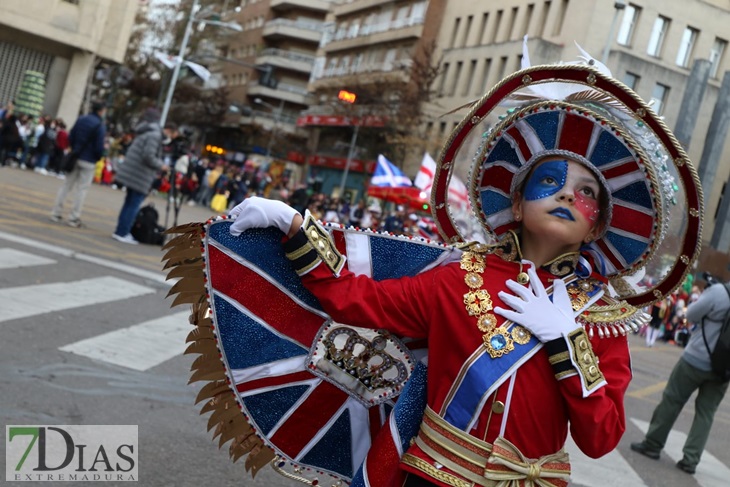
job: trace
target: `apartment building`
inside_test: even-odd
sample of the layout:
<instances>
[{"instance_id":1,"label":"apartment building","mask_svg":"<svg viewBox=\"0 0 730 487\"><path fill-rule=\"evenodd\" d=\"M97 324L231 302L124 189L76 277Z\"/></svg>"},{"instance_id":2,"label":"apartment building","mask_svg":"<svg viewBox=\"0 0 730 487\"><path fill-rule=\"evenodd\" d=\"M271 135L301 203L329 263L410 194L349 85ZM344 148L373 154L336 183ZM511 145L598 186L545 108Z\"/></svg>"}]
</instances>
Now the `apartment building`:
<instances>
[{"instance_id":1,"label":"apartment building","mask_svg":"<svg viewBox=\"0 0 730 487\"><path fill-rule=\"evenodd\" d=\"M730 20L730 3L726 0L640 0L620 1L598 0L503 0L499 2L448 2L438 40L442 57L442 72L436 83L437 99L427 107L430 120L428 129L434 154L465 114L467 109L448 115L442 114L479 98L505 75L519 68L522 56L522 39L527 34L532 65L577 59L576 42L600 61L604 59L615 77L631 87L645 100L652 100L654 110L663 117L669 127L674 128L681 116L680 106L695 59L708 59L711 64L711 74L688 151L695 165L699 164L711 116L717 101L722 77L730 68L727 49L730 34L726 28ZM724 221L725 216L716 214L721 196L730 172L730 144L726 144L714 184L704 187L706 206L705 240L709 240L717 217Z\"/></svg>"},{"instance_id":2,"label":"apartment building","mask_svg":"<svg viewBox=\"0 0 730 487\"><path fill-rule=\"evenodd\" d=\"M240 108L243 115L235 123L242 125L258 125L268 134L267 139L256 143L258 150L276 154L289 159L300 159L298 154L280 151L293 140L299 141L302 146L308 133L296 126L297 116L312 103L307 86L315 61L315 55L324 31L324 20L333 2L326 0L242 0L236 11L226 16L226 20L236 22L243 27L243 32L222 36L219 45L219 60L211 67L218 85L226 87L233 105Z\"/></svg>"},{"instance_id":3,"label":"apartment building","mask_svg":"<svg viewBox=\"0 0 730 487\"><path fill-rule=\"evenodd\" d=\"M77 118L85 97L86 88L96 61L102 59L121 64L124 58L135 16L140 0L3 0L0 5L0 105L14 98L25 71L30 70L39 71L45 75L46 89L43 111L50 115L60 117L71 123Z\"/></svg>"}]
</instances>

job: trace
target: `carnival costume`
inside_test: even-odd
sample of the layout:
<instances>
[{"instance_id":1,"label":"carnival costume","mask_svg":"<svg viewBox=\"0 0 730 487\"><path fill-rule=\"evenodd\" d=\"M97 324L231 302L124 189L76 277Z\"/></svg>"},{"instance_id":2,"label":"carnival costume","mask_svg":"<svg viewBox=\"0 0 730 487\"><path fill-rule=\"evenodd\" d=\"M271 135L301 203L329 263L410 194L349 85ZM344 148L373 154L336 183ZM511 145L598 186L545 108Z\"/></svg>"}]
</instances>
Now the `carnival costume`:
<instances>
[{"instance_id":1,"label":"carnival costume","mask_svg":"<svg viewBox=\"0 0 730 487\"><path fill-rule=\"evenodd\" d=\"M230 451L234 460L248 453L246 466L255 472L268 463L286 476L314 485L402 486L404 471L440 486L565 486L571 470L563 446L569 431L582 452L596 458L614 449L625 430L623 400L631 375L626 333L647 319L641 308L676 289L697 255L702 218L702 197L696 174L683 150L660 119L631 90L608 76L592 59L589 65L531 66L506 78L475 104L452 135L439 160L432 200L434 216L447 245L325 224L308 217L298 233L279 247L280 231L255 228L233 237L236 221L226 218L178 227L166 258L171 277L182 278L170 292L179 294L174 303L193 302L191 352L202 354L193 365L193 380L209 381L198 396L221 445L233 439ZM604 210L607 223L600 236L576 252L560 256L538 269L521 257L518 222L513 220L511 197L535 162L549 156L561 156L587 167L610 196ZM456 159L473 156L470 192L473 206L491 243L464 243L446 205L449 183ZM506 320L494 308L508 308L502 290L559 308L569 326L556 334L536 331L549 329ZM668 260L660 244L671 227L676 251L666 273L656 284L642 288L635 285L641 270ZM515 105L490 129L484 123L507 100ZM523 295L513 280L535 292ZM669 221L670 206L679 224Z\"/></svg>"}]
</instances>

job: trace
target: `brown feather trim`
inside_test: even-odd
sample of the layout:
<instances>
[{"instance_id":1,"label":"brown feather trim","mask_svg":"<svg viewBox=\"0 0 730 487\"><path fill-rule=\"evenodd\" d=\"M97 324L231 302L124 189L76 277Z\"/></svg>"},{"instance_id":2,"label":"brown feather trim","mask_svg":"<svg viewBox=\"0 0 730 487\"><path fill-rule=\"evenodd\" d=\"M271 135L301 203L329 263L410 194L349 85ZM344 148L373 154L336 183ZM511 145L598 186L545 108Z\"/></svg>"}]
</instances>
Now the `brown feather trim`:
<instances>
[{"instance_id":1,"label":"brown feather trim","mask_svg":"<svg viewBox=\"0 0 730 487\"><path fill-rule=\"evenodd\" d=\"M201 340L214 340L215 338L213 331L211 327L196 327L189 333L185 341L187 343L194 341ZM215 358L218 359L218 357ZM217 361L220 362L220 360Z\"/></svg>"},{"instance_id":2,"label":"brown feather trim","mask_svg":"<svg viewBox=\"0 0 730 487\"><path fill-rule=\"evenodd\" d=\"M215 371L211 370L199 370L194 372L191 376L188 382L188 385L201 380L211 381L212 380L221 380L226 378L225 369Z\"/></svg>"},{"instance_id":3,"label":"brown feather trim","mask_svg":"<svg viewBox=\"0 0 730 487\"><path fill-rule=\"evenodd\" d=\"M201 340L190 344L183 354L185 355L193 353L206 354L215 354L218 350L213 340Z\"/></svg>"},{"instance_id":4,"label":"brown feather trim","mask_svg":"<svg viewBox=\"0 0 730 487\"><path fill-rule=\"evenodd\" d=\"M202 400L214 397L224 392L231 392L230 388L227 381L212 381L205 385L201 389L196 397L195 404L201 402Z\"/></svg>"}]
</instances>

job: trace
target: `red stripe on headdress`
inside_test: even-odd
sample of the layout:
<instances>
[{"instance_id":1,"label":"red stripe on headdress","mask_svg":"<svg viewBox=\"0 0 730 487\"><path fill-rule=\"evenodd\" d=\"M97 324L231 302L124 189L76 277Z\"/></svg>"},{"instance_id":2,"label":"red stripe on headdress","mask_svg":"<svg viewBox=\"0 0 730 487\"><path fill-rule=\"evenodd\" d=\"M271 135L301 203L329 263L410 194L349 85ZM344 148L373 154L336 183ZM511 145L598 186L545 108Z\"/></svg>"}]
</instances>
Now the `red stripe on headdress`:
<instances>
[{"instance_id":1,"label":"red stripe on headdress","mask_svg":"<svg viewBox=\"0 0 730 487\"><path fill-rule=\"evenodd\" d=\"M503 192L508 196L510 193L512 179L514 178L514 173L505 167L497 165L493 165L483 171L480 183L480 188L493 187Z\"/></svg>"},{"instance_id":2,"label":"red stripe on headdress","mask_svg":"<svg viewBox=\"0 0 730 487\"><path fill-rule=\"evenodd\" d=\"M616 269L620 270L625 268L625 264L618 259L618 258L606 243L605 239L601 238L594 243L599 247L605 257L609 260Z\"/></svg>"},{"instance_id":3,"label":"red stripe on headdress","mask_svg":"<svg viewBox=\"0 0 730 487\"><path fill-rule=\"evenodd\" d=\"M624 163L617 166L605 169L601 171L604 177L608 180L634 172L638 172L639 168L638 163L633 159L627 161ZM640 172L637 178L639 180L645 180L645 175Z\"/></svg>"},{"instance_id":4,"label":"red stripe on headdress","mask_svg":"<svg viewBox=\"0 0 730 487\"><path fill-rule=\"evenodd\" d=\"M521 153L523 162L527 162L531 158L532 154L530 148L525 139L515 125L505 132L507 133L514 141L517 146L517 150Z\"/></svg>"},{"instance_id":5,"label":"red stripe on headdress","mask_svg":"<svg viewBox=\"0 0 730 487\"><path fill-rule=\"evenodd\" d=\"M649 239L652 234L654 219L652 216L640 211L618 204L613 204L613 214L611 223L611 227Z\"/></svg>"},{"instance_id":6,"label":"red stripe on headdress","mask_svg":"<svg viewBox=\"0 0 730 487\"><path fill-rule=\"evenodd\" d=\"M564 119L561 132L559 136L558 148L564 150L570 151L585 157L590 143L592 134L595 124L591 119L586 118L570 113L566 113Z\"/></svg>"}]
</instances>

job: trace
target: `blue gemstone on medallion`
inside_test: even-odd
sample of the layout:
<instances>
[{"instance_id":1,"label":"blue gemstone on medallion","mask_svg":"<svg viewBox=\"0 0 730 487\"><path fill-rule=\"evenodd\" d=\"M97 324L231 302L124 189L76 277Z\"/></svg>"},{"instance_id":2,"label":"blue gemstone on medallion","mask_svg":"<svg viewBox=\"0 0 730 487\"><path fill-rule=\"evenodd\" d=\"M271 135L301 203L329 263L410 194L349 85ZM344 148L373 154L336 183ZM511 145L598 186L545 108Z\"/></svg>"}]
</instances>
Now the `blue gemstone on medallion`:
<instances>
[{"instance_id":1,"label":"blue gemstone on medallion","mask_svg":"<svg viewBox=\"0 0 730 487\"><path fill-rule=\"evenodd\" d=\"M506 340L504 336L499 334L494 336L490 339L490 344L494 350L500 350L504 348L507 344Z\"/></svg>"}]
</instances>

